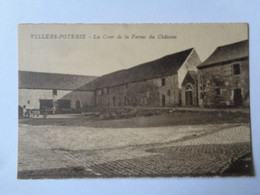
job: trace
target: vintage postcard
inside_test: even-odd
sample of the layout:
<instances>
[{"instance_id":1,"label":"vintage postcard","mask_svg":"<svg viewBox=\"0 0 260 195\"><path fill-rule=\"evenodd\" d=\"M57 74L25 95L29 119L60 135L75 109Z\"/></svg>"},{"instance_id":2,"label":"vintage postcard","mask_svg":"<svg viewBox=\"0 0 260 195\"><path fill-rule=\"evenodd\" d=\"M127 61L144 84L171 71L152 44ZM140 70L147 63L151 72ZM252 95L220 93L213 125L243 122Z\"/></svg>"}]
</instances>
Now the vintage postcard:
<instances>
[{"instance_id":1,"label":"vintage postcard","mask_svg":"<svg viewBox=\"0 0 260 195\"><path fill-rule=\"evenodd\" d=\"M18 179L88 178L163 177L179 177L254 176L250 121L249 62L249 47L248 24L241 23L225 24L22 24L18 25L19 79L18 89L19 93L18 109L19 113L18 136Z\"/></svg>"}]
</instances>

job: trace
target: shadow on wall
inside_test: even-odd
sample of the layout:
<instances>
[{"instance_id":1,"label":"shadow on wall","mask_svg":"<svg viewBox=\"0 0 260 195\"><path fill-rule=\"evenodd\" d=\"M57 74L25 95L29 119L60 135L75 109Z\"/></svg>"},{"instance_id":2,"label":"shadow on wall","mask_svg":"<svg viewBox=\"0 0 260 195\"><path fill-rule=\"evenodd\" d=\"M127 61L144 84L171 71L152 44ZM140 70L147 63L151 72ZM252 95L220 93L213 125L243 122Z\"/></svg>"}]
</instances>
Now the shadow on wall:
<instances>
[{"instance_id":1,"label":"shadow on wall","mask_svg":"<svg viewBox=\"0 0 260 195\"><path fill-rule=\"evenodd\" d=\"M55 113L79 113L85 111L90 107L93 107L94 96L94 92L90 91L72 91L59 99L55 101Z\"/></svg>"},{"instance_id":2,"label":"shadow on wall","mask_svg":"<svg viewBox=\"0 0 260 195\"><path fill-rule=\"evenodd\" d=\"M160 105L159 94L159 87L153 84L147 83L138 83L140 84L136 84L135 86L128 89L127 94L128 104L126 105L135 106L156 106Z\"/></svg>"}]
</instances>

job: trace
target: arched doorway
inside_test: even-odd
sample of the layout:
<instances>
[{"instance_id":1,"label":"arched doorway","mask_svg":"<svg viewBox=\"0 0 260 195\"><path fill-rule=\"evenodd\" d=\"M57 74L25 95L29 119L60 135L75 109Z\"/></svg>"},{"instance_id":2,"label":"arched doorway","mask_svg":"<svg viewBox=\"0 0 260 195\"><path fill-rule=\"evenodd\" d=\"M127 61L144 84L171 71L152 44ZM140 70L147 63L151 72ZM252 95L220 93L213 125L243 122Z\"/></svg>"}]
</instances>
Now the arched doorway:
<instances>
[{"instance_id":1,"label":"arched doorway","mask_svg":"<svg viewBox=\"0 0 260 195\"><path fill-rule=\"evenodd\" d=\"M187 84L185 90L185 97L186 105L188 106L193 105L192 92L192 85L191 84Z\"/></svg>"},{"instance_id":2,"label":"arched doorway","mask_svg":"<svg viewBox=\"0 0 260 195\"><path fill-rule=\"evenodd\" d=\"M242 96L241 89L234 89L234 105L237 107L242 106Z\"/></svg>"}]
</instances>

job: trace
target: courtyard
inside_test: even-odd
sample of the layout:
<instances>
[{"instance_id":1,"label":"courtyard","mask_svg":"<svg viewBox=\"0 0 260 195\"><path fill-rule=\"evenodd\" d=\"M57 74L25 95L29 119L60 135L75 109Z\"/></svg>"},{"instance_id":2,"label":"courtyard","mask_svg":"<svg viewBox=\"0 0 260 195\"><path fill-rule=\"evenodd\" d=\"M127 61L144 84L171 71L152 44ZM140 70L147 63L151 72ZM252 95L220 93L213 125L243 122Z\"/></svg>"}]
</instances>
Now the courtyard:
<instances>
[{"instance_id":1,"label":"courtyard","mask_svg":"<svg viewBox=\"0 0 260 195\"><path fill-rule=\"evenodd\" d=\"M19 132L18 179L65 178L100 178L123 177L168 177L191 176L248 176L253 175L253 167L251 151L250 114L240 112L207 112L171 111L167 111L153 115L145 114L133 117L120 117L107 119L91 114L65 115L55 115L44 118L19 119Z\"/></svg>"}]
</instances>

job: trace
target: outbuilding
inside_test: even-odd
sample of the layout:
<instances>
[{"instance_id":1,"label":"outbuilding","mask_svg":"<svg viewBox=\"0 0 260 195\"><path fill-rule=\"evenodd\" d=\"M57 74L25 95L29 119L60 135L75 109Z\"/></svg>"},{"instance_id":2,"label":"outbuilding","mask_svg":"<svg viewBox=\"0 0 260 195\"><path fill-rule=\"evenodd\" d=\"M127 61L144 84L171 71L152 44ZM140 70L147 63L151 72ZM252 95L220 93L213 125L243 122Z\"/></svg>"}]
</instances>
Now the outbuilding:
<instances>
[{"instance_id":1,"label":"outbuilding","mask_svg":"<svg viewBox=\"0 0 260 195\"><path fill-rule=\"evenodd\" d=\"M249 107L249 58L248 53L249 45L248 40L242 41L218 47L203 63L198 66L198 85L199 101L199 105L205 107L242 107L240 106Z\"/></svg>"}]
</instances>

